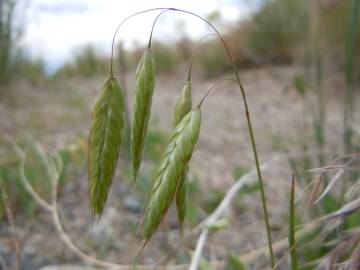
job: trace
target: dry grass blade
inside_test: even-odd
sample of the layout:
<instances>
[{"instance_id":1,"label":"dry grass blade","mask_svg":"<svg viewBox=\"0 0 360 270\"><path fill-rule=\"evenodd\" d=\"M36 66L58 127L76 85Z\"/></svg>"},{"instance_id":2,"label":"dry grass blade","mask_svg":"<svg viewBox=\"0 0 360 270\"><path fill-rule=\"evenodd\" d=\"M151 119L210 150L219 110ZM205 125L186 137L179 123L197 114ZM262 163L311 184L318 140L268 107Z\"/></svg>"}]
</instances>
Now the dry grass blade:
<instances>
[{"instance_id":1,"label":"dry grass blade","mask_svg":"<svg viewBox=\"0 0 360 270\"><path fill-rule=\"evenodd\" d=\"M338 170L344 168L344 165L332 165L334 166L329 166L317 168L312 168L314 169L307 170L307 172L321 172L334 170Z\"/></svg>"},{"instance_id":2,"label":"dry grass blade","mask_svg":"<svg viewBox=\"0 0 360 270\"><path fill-rule=\"evenodd\" d=\"M153 57L149 46L144 53L140 61L136 71L136 77L135 94L133 108L133 113L131 135L131 149L134 178L136 181L137 174L141 164L142 156L146 134L147 133L148 125L151 109L152 99L155 83L155 71Z\"/></svg>"},{"instance_id":3,"label":"dry grass blade","mask_svg":"<svg viewBox=\"0 0 360 270\"><path fill-rule=\"evenodd\" d=\"M25 171L26 157L26 155L24 151L11 139L9 139L9 140L13 146L14 149L20 160L19 165L19 177L23 184L25 188L32 197L42 208L47 210L48 211L52 211L51 205L47 202L33 189L31 185L27 179Z\"/></svg>"},{"instance_id":4,"label":"dry grass blade","mask_svg":"<svg viewBox=\"0 0 360 270\"><path fill-rule=\"evenodd\" d=\"M6 212L7 217L12 231L12 235L16 257L16 270L20 270L21 268L21 254L20 245L17 236L17 232L14 219L13 212L11 207L9 195L8 190L6 184L2 178L0 178L0 186L1 194L4 204Z\"/></svg>"},{"instance_id":5,"label":"dry grass blade","mask_svg":"<svg viewBox=\"0 0 360 270\"><path fill-rule=\"evenodd\" d=\"M359 250L360 240L360 234L358 229L352 229L354 230L347 231L342 235L339 236L337 240L333 241L327 246L331 248L329 251L317 260L317 269L330 269L355 270L359 269L359 262L358 260L360 248Z\"/></svg>"},{"instance_id":6,"label":"dry grass blade","mask_svg":"<svg viewBox=\"0 0 360 270\"><path fill-rule=\"evenodd\" d=\"M175 128L172 133L164 153L157 171L156 178L151 188L149 196L149 200L146 206L146 210L144 220L143 238L148 241L159 225L168 208L169 207L179 185L179 182L186 168L191 157L199 136L201 120L201 115L200 110L194 110L187 114L179 124Z\"/></svg>"},{"instance_id":7,"label":"dry grass blade","mask_svg":"<svg viewBox=\"0 0 360 270\"><path fill-rule=\"evenodd\" d=\"M124 125L124 100L122 90L117 80L113 77L109 77L100 91L93 109L93 117L89 140L88 174L89 176L89 198L91 210L94 214L101 215L107 200L108 194L116 168L117 161L122 138L122 133Z\"/></svg>"},{"instance_id":8,"label":"dry grass blade","mask_svg":"<svg viewBox=\"0 0 360 270\"><path fill-rule=\"evenodd\" d=\"M360 207L360 198L358 198L348 203L340 209L337 211L325 217L329 218L333 218L344 217L350 215L354 212L358 210Z\"/></svg>"},{"instance_id":9,"label":"dry grass blade","mask_svg":"<svg viewBox=\"0 0 360 270\"><path fill-rule=\"evenodd\" d=\"M310 207L314 205L314 203L320 192L321 186L321 175L318 175L315 180L313 182L312 181L313 187L311 191L306 204L305 211L306 211L311 208Z\"/></svg>"},{"instance_id":10,"label":"dry grass blade","mask_svg":"<svg viewBox=\"0 0 360 270\"><path fill-rule=\"evenodd\" d=\"M348 166L358 158L359 154L349 154L341 156L329 161L329 165L325 166L325 167L309 170L309 172L318 172L319 174L305 189L305 190L311 187L313 187L310 193L306 207L307 210L312 205L316 204L328 194L331 189L345 172L345 171L352 170L357 171L359 168ZM330 180L323 191L321 191L323 176L327 173L333 170L339 170ZM343 164L337 165L336 163L341 160L348 160Z\"/></svg>"},{"instance_id":11,"label":"dry grass blade","mask_svg":"<svg viewBox=\"0 0 360 270\"><path fill-rule=\"evenodd\" d=\"M180 95L177 99L174 111L173 125L174 129L178 123L191 111L192 105L192 98L191 81L188 80L185 85ZM186 206L187 184L188 186L187 179L187 173L189 169L187 165L184 173L179 181L179 185L177 189L176 196L176 203L179 226L181 234L182 234L186 210Z\"/></svg>"},{"instance_id":12,"label":"dry grass blade","mask_svg":"<svg viewBox=\"0 0 360 270\"><path fill-rule=\"evenodd\" d=\"M316 200L314 203L315 204L316 204L325 197L326 193L327 195L331 189L335 184L340 177L342 176L345 171L344 168L342 168L334 175L325 189L322 193Z\"/></svg>"},{"instance_id":13,"label":"dry grass blade","mask_svg":"<svg viewBox=\"0 0 360 270\"><path fill-rule=\"evenodd\" d=\"M348 200L352 198L353 196L357 196L357 194L360 189L360 179L359 181L350 187L347 191L345 195L345 199L349 199Z\"/></svg>"},{"instance_id":14,"label":"dry grass blade","mask_svg":"<svg viewBox=\"0 0 360 270\"><path fill-rule=\"evenodd\" d=\"M294 175L292 175L292 180L290 197L289 206L289 238L288 236L289 242L289 246L291 258L291 270L297 270L298 268L298 261L296 251L295 227L295 216L296 218L295 209L295 182Z\"/></svg>"}]
</instances>

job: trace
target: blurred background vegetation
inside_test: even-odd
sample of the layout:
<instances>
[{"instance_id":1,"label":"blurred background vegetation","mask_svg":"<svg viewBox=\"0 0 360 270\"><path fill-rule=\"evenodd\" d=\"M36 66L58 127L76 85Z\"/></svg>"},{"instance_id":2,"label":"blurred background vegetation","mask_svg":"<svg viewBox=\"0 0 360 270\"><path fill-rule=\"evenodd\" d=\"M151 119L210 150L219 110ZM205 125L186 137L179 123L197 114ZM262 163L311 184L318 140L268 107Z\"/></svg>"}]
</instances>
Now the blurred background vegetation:
<instances>
[{"instance_id":1,"label":"blurred background vegetation","mask_svg":"<svg viewBox=\"0 0 360 270\"><path fill-rule=\"evenodd\" d=\"M309 24L312 1L302 0L274 0L272 1L265 1L262 7L248 19L230 27L225 33L225 38L231 48L239 69L255 66L271 64L287 64L296 62L306 57L308 46L311 46L310 34L311 28ZM317 38L321 40L321 53L323 58L332 62L334 69L340 69L345 64L344 51L346 39L347 17L351 8L351 1L319 1L319 11L318 18L320 31ZM189 52L184 52L184 48L192 48L196 42L187 39L183 39L173 44L166 44L157 40L153 45L157 66L157 71L161 73L168 73L175 72L183 64L187 64L189 60ZM213 41L204 42L196 60L200 67L202 75L206 77L216 77L229 70L230 66L220 42L213 37ZM100 71L106 72L106 68L101 68L107 59L97 56L95 51L88 47L78 54L73 64L66 65L58 72L78 72L82 75L91 74L82 65L94 68L94 74ZM128 66L135 68L141 48L125 52ZM360 50L360 39L358 34L355 43L355 51ZM359 59L358 54L354 53L355 63L359 66Z\"/></svg>"},{"instance_id":2,"label":"blurred background vegetation","mask_svg":"<svg viewBox=\"0 0 360 270\"><path fill-rule=\"evenodd\" d=\"M308 48L311 44L310 35L310 16L312 1L302 0L275 0L271 1L265 1L261 8L248 19L230 27L225 33L225 39L229 44L235 57L238 68L247 68L255 66L273 64L287 64L297 62L305 58ZM322 57L332 62L334 69L343 67L345 61L343 52L345 47L346 37L347 17L351 8L351 1L319 1L319 10L318 18L320 31L318 35L322 45ZM187 64L189 60L189 51L195 44L196 40L182 39L174 44L167 44L157 41L153 44L158 73L169 73L177 71L183 64ZM230 66L220 42L213 37L213 41L204 42L196 60L200 67L200 74L207 78L218 76L229 70ZM73 62L65 65L57 72L69 75L75 73L86 76L100 72L106 72L106 64L108 59L97 55L95 50L88 46L78 54ZM135 68L141 48L125 51L127 66ZM360 50L359 36L357 34L355 50ZM358 56L355 62L359 66ZM94 70L90 72L91 66Z\"/></svg>"},{"instance_id":3,"label":"blurred background vegetation","mask_svg":"<svg viewBox=\"0 0 360 270\"><path fill-rule=\"evenodd\" d=\"M225 38L231 48L239 69L255 66L271 64L288 64L305 60L311 41L311 13L313 1L301 0L272 0L264 1L260 8L248 18L225 28ZM33 82L46 76L41 58L35 61L29 58L17 45L25 25L15 25L14 12L17 4L16 0L1 1L1 24L0 31L1 61L0 80L3 84L20 77L27 78ZM319 26L318 38L321 45L321 56L332 63L333 69L340 68L345 64L344 51L346 39L347 18L351 9L351 1L315 1L319 7L317 18ZM94 46L89 45L77 51L71 62L65 64L49 77L80 76L88 77L107 72L108 57L99 54ZM178 71L184 64L188 64L191 49L197 41L185 37L169 44L159 41L154 42L157 71L161 73L172 73ZM214 39L205 41L196 60L204 77L213 77L228 71L230 67L218 40ZM135 69L142 47L122 51L127 67L131 69ZM360 49L359 34L355 41L355 53ZM359 65L358 54L354 53L355 65ZM214 14L209 14L208 19L213 20ZM221 14L215 12L217 20Z\"/></svg>"}]
</instances>

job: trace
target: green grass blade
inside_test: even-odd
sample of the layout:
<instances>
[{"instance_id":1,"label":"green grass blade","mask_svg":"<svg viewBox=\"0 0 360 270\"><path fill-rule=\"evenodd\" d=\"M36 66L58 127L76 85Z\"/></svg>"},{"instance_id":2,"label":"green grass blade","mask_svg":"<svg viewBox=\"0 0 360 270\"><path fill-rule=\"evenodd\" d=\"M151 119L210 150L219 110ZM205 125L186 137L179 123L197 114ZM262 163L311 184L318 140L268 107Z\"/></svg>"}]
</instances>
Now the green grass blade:
<instances>
[{"instance_id":1,"label":"green grass blade","mask_svg":"<svg viewBox=\"0 0 360 270\"><path fill-rule=\"evenodd\" d=\"M225 268L225 270L246 270L248 269L245 265L234 252L230 251L228 254L227 260Z\"/></svg>"}]
</instances>

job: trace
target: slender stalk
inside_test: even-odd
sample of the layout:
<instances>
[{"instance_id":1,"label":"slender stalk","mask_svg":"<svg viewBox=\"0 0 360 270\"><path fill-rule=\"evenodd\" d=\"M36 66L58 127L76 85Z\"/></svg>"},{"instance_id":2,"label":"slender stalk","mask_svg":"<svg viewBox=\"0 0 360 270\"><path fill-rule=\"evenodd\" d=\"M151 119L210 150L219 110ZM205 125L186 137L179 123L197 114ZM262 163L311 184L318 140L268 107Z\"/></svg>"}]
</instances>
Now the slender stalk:
<instances>
[{"instance_id":1,"label":"slender stalk","mask_svg":"<svg viewBox=\"0 0 360 270\"><path fill-rule=\"evenodd\" d=\"M10 202L10 200L7 187L5 182L1 177L0 180L0 189L5 208L9 224L12 231L12 235L16 257L16 264L15 268L16 270L20 270L21 268L21 251L20 246L17 235L17 230L15 224L13 213Z\"/></svg>"},{"instance_id":2,"label":"slender stalk","mask_svg":"<svg viewBox=\"0 0 360 270\"><path fill-rule=\"evenodd\" d=\"M197 270L199 265L202 258L202 251L204 247L209 234L209 229L207 228L203 230L198 240L195 251L193 255L191 263L189 267L189 270Z\"/></svg>"},{"instance_id":3,"label":"slender stalk","mask_svg":"<svg viewBox=\"0 0 360 270\"><path fill-rule=\"evenodd\" d=\"M206 98L212 91L216 89L217 86L224 82L229 81L236 82L236 80L231 78L224 78L226 79L222 79L216 82L215 82L213 86L207 90L207 91L203 96L197 106L197 108L201 109L200 108L202 104Z\"/></svg>"},{"instance_id":4,"label":"slender stalk","mask_svg":"<svg viewBox=\"0 0 360 270\"><path fill-rule=\"evenodd\" d=\"M168 9L166 9L164 10L158 14L153 23L152 26L149 39L148 46L146 47L151 48L152 38L154 30L155 25L160 16L164 13L168 11Z\"/></svg>"},{"instance_id":5,"label":"slender stalk","mask_svg":"<svg viewBox=\"0 0 360 270\"><path fill-rule=\"evenodd\" d=\"M111 61L110 66L110 71L112 74L112 69L113 49L116 35L122 24L128 19L137 15L156 10L166 10L179 12L191 15L201 20L211 27L221 41L225 49L227 55L231 63L241 95L243 100L248 129L249 134L251 142L252 149L258 177L261 196L263 212L264 212L265 224L267 236L271 265L273 268L275 265L275 261L272 246L271 232L268 212L267 207L266 199L263 180L260 168L260 164L257 149L254 132L253 130L250 112L247 101L246 97L246 93L244 88L241 83L239 74L237 68L236 63L228 46L222 35L219 32L216 27L207 20L199 15L189 11L181 9L173 8L154 8L152 9L144 10L133 14L123 20L119 25L116 30L113 38L112 49Z\"/></svg>"},{"instance_id":6,"label":"slender stalk","mask_svg":"<svg viewBox=\"0 0 360 270\"><path fill-rule=\"evenodd\" d=\"M122 25L128 20L138 15L153 11L161 10L165 10L168 8L155 8L151 9L145 10L138 12L137 12L129 16L122 20L116 29L112 40L111 52L110 65L110 75L113 76L113 62L115 39L118 32Z\"/></svg>"},{"instance_id":7,"label":"slender stalk","mask_svg":"<svg viewBox=\"0 0 360 270\"><path fill-rule=\"evenodd\" d=\"M289 209L289 237L288 235L289 246L291 258L291 270L297 270L298 268L298 261L296 251L295 229L295 195L295 184L294 173L292 176L291 190L290 194Z\"/></svg>"},{"instance_id":8,"label":"slender stalk","mask_svg":"<svg viewBox=\"0 0 360 270\"><path fill-rule=\"evenodd\" d=\"M193 62L195 55L200 47L200 46L202 42L203 41L207 38L211 36L216 36L215 34L211 33L212 34L208 34L204 36L199 40L195 46L195 47L192 52L191 59L190 57L190 62L188 72L188 81L192 80L191 79L191 75L192 71Z\"/></svg>"}]
</instances>

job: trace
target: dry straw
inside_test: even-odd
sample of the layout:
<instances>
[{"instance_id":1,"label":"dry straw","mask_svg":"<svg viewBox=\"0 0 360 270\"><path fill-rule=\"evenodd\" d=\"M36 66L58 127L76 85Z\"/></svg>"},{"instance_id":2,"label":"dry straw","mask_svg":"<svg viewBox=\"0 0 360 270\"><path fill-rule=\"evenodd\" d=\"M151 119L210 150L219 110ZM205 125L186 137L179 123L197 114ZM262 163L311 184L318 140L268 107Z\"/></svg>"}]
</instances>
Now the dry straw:
<instances>
[{"instance_id":1,"label":"dry straw","mask_svg":"<svg viewBox=\"0 0 360 270\"><path fill-rule=\"evenodd\" d=\"M133 172L135 181L137 176L141 163L145 139L148 127L148 122L149 120L155 83L155 73L153 57L151 51L151 47L148 46L140 61L136 71L136 77L135 94L133 108L133 112L131 136L131 148Z\"/></svg>"},{"instance_id":2,"label":"dry straw","mask_svg":"<svg viewBox=\"0 0 360 270\"><path fill-rule=\"evenodd\" d=\"M122 89L117 81L114 77L110 76L106 81L99 93L93 109L93 117L89 140L89 153L88 164L89 186L89 199L92 212L97 215L101 215L107 200L108 194L116 168L117 161L122 138L122 133L124 125L124 99Z\"/></svg>"},{"instance_id":3,"label":"dry straw","mask_svg":"<svg viewBox=\"0 0 360 270\"><path fill-rule=\"evenodd\" d=\"M162 219L170 205L173 198L179 186L179 182L182 178L188 165L199 136L201 121L201 113L198 109L190 112L185 116L175 128L172 133L157 170L156 177L151 188L144 219L143 239L147 242L158 227Z\"/></svg>"},{"instance_id":4,"label":"dry straw","mask_svg":"<svg viewBox=\"0 0 360 270\"><path fill-rule=\"evenodd\" d=\"M291 258L291 270L298 270L298 262L296 246L295 231L295 220L296 216L295 207L295 180L294 175L292 175L292 179L290 196L289 207L289 234L288 239L289 243L289 247Z\"/></svg>"}]
</instances>

